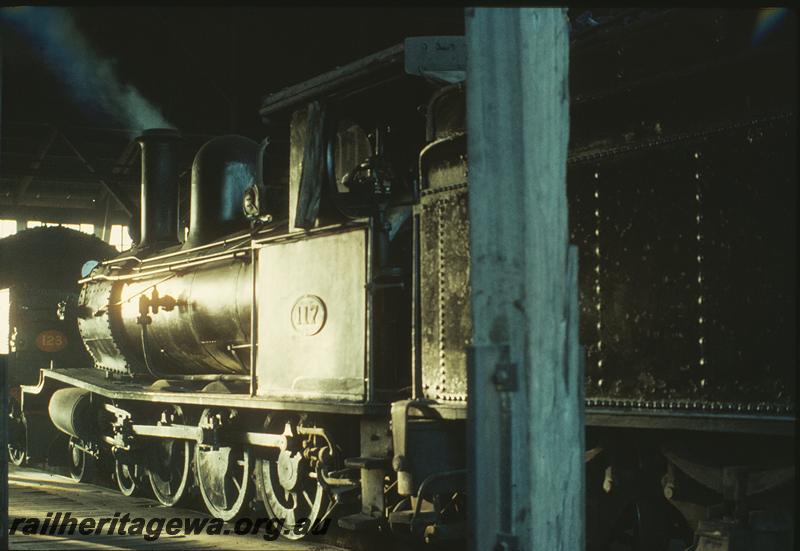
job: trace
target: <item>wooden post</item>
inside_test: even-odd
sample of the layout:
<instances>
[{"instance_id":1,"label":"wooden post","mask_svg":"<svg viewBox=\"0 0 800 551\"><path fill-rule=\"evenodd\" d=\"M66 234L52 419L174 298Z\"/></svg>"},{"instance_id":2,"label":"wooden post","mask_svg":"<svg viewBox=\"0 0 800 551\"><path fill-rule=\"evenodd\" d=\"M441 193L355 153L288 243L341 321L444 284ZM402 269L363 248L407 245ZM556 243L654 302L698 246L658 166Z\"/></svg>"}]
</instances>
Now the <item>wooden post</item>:
<instances>
[{"instance_id":1,"label":"wooden post","mask_svg":"<svg viewBox=\"0 0 800 551\"><path fill-rule=\"evenodd\" d=\"M543 551L584 549L584 439L582 354L578 339L577 251L568 245L568 216L566 192L566 168L569 128L568 55L570 46L565 9L477 8L466 10L467 58L467 100L472 309L474 336L469 365L470 547L476 551L536 550Z\"/></svg>"},{"instance_id":2,"label":"wooden post","mask_svg":"<svg viewBox=\"0 0 800 551\"><path fill-rule=\"evenodd\" d=\"M0 456L3 456L0 460L0 549L8 549L8 455L7 448L8 426L8 416L7 409L8 405L7 370L7 356L0 356ZM2 111L2 98L3 58L4 52L3 48L2 37L0 37L0 116ZM0 259L4 263L7 259Z\"/></svg>"},{"instance_id":3,"label":"wooden post","mask_svg":"<svg viewBox=\"0 0 800 551\"><path fill-rule=\"evenodd\" d=\"M9 396L8 392L7 359L7 355L0 355L0 455L2 455L2 459L0 459L0 549L8 549L8 450L7 446L8 430L8 402Z\"/></svg>"}]
</instances>

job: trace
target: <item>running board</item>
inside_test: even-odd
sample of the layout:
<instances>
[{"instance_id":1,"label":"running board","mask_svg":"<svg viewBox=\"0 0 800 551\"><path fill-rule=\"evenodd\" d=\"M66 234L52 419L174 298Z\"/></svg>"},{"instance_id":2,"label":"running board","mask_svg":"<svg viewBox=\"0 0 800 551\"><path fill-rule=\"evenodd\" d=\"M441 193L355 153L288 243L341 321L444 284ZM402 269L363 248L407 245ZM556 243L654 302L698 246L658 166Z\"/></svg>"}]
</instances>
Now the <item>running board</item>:
<instances>
[{"instance_id":1,"label":"running board","mask_svg":"<svg viewBox=\"0 0 800 551\"><path fill-rule=\"evenodd\" d=\"M254 396L244 393L217 393L201 392L197 385L181 381L170 381L169 391L162 388L153 388L152 384L146 384L124 379L106 378L105 372L95 369L41 369L38 384L22 386L23 401L25 395L39 395L45 387L58 387L71 386L84 389L112 400L149 402L210 407L219 407L281 411L296 411L300 409L305 412L318 413L333 413L345 415L388 415L389 405L378 403L331 402L307 400L285 400Z\"/></svg>"}]
</instances>

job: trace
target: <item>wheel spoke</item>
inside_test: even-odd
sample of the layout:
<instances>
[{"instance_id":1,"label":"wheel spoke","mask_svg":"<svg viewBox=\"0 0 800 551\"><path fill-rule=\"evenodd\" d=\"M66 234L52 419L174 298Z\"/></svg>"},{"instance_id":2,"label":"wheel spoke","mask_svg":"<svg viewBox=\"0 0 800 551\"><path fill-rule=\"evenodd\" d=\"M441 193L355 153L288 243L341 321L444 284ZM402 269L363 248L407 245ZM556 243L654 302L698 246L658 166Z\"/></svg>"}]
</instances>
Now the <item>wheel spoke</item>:
<instances>
[{"instance_id":1,"label":"wheel spoke","mask_svg":"<svg viewBox=\"0 0 800 551\"><path fill-rule=\"evenodd\" d=\"M310 496L307 491L304 490L302 493L303 497L310 507L313 507L313 501L312 501Z\"/></svg>"},{"instance_id":2,"label":"wheel spoke","mask_svg":"<svg viewBox=\"0 0 800 551\"><path fill-rule=\"evenodd\" d=\"M287 509L285 518L285 522L287 527L294 527L296 523L296 519L295 510L293 509Z\"/></svg>"}]
</instances>

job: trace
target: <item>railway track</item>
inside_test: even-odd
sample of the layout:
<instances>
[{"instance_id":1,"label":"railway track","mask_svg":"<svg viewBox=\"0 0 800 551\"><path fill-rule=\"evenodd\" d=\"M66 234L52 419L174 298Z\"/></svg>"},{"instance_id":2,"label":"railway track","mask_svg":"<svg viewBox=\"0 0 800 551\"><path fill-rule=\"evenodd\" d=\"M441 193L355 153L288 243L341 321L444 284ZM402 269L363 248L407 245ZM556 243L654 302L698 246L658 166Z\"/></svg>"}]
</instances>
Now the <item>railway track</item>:
<instances>
[{"instance_id":1,"label":"railway track","mask_svg":"<svg viewBox=\"0 0 800 551\"><path fill-rule=\"evenodd\" d=\"M124 496L114 487L97 484L77 483L68 477L36 469L11 466L9 474L9 525L13 526L15 519L39 519L40 528L32 530L27 521L19 521L9 540L10 550L59 550L82 549L90 550L125 549L135 550L156 548L172 550L235 549L239 551L257 550L322 551L362 550L379 548L389 551L404 551L404 543L381 537L355 536L332 525L327 534L299 542L280 539L271 542L264 539L263 534L236 535L233 523L226 523L221 534L188 534L182 529L178 534L168 534L164 530L155 541L145 539L142 535L120 534L118 529L109 534L105 528L98 534L83 535L78 530L72 535L49 534L50 529L41 530L48 513L68 513L80 523L84 519L94 519L128 514L131 519L142 518L148 523L153 519L180 519L184 522L200 522L211 517L201 510L199 499L196 507L165 507L149 497Z\"/></svg>"}]
</instances>

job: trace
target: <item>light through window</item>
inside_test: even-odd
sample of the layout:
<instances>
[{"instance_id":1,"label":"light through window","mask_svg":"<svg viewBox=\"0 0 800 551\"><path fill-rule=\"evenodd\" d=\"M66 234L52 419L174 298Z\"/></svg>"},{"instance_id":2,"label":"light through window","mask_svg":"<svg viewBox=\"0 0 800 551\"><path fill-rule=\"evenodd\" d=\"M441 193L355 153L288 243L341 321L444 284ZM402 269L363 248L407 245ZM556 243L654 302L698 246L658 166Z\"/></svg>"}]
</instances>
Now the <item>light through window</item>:
<instances>
[{"instance_id":1,"label":"light through window","mask_svg":"<svg viewBox=\"0 0 800 551\"><path fill-rule=\"evenodd\" d=\"M111 225L109 243L120 251L129 249L132 245L132 241L128 233L128 226L118 225Z\"/></svg>"},{"instance_id":2,"label":"light through window","mask_svg":"<svg viewBox=\"0 0 800 551\"><path fill-rule=\"evenodd\" d=\"M0 219L0 238L7 237L16 233L16 220L8 219Z\"/></svg>"},{"instance_id":3,"label":"light through window","mask_svg":"<svg viewBox=\"0 0 800 551\"><path fill-rule=\"evenodd\" d=\"M9 354L10 321L10 291L7 287L6 289L0 289L0 354Z\"/></svg>"},{"instance_id":4,"label":"light through window","mask_svg":"<svg viewBox=\"0 0 800 551\"><path fill-rule=\"evenodd\" d=\"M46 222L35 220L29 220L26 224L26 228L47 227L54 227L61 226L88 234L93 235L95 227L94 224L76 223L68 223Z\"/></svg>"}]
</instances>

